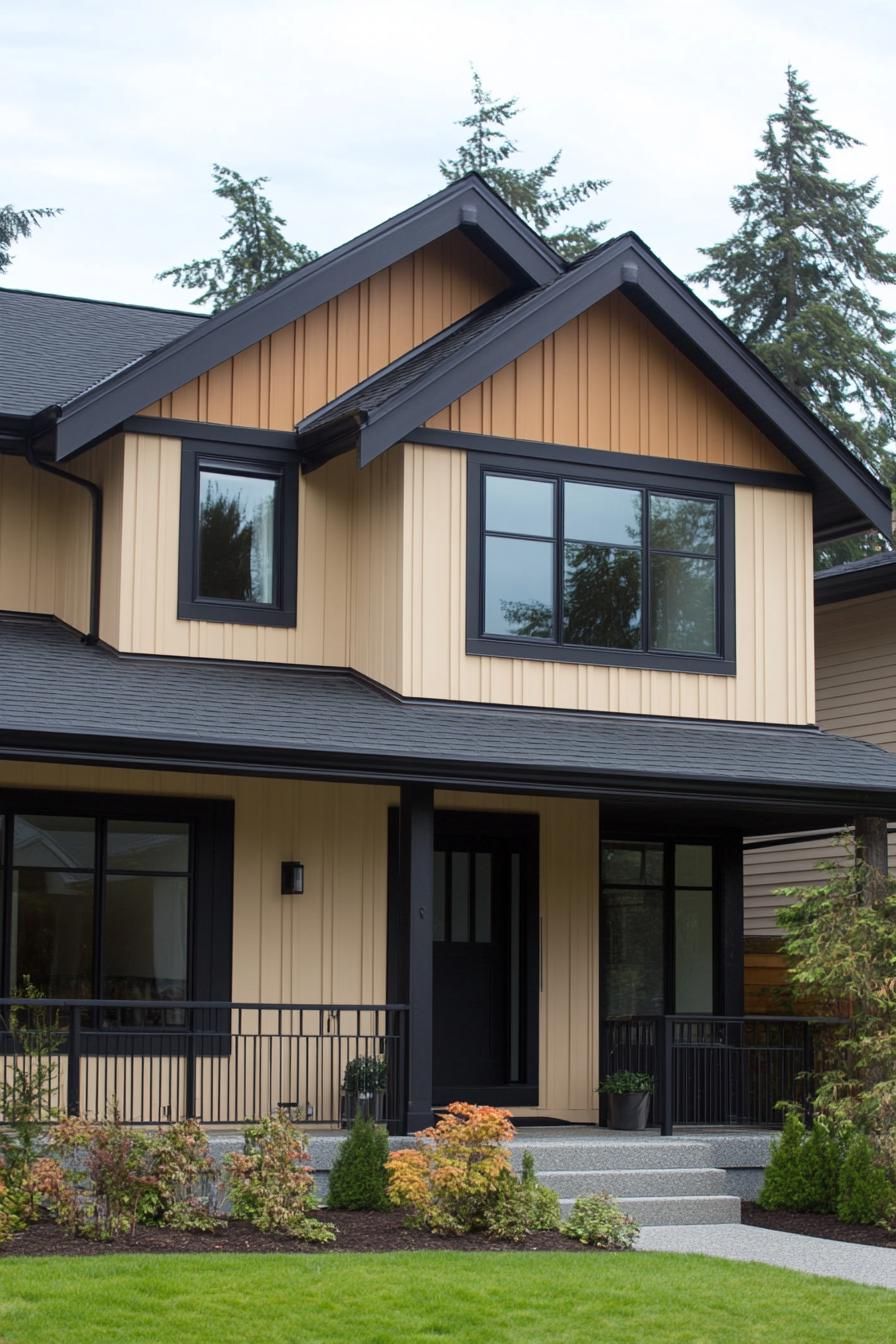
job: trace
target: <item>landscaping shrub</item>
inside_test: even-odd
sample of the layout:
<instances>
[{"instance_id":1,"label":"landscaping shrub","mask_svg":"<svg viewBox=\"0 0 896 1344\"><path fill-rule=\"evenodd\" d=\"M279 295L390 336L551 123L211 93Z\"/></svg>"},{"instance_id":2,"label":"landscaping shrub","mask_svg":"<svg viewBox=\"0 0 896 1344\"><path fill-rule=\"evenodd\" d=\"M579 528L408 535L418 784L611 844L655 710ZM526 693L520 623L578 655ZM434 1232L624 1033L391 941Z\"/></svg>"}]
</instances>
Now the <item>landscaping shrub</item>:
<instances>
[{"instance_id":1,"label":"landscaping shrub","mask_svg":"<svg viewBox=\"0 0 896 1344\"><path fill-rule=\"evenodd\" d=\"M836 1203L836 1212L839 1219L845 1223L876 1224L892 1227L896 1218L896 1190L886 1171L876 1162L875 1150L867 1136L855 1130L849 1137L840 1172Z\"/></svg>"},{"instance_id":2,"label":"landscaping shrub","mask_svg":"<svg viewBox=\"0 0 896 1344\"><path fill-rule=\"evenodd\" d=\"M244 1128L244 1152L226 1157L227 1182L234 1217L248 1221L260 1230L284 1233L302 1240L324 1242L332 1241L336 1234L331 1226L308 1216L317 1205L305 1138L282 1112Z\"/></svg>"},{"instance_id":3,"label":"landscaping shrub","mask_svg":"<svg viewBox=\"0 0 896 1344\"><path fill-rule=\"evenodd\" d=\"M769 1162L765 1170L764 1182L756 1202L763 1208L797 1210L804 1207L805 1188L801 1162L803 1146L806 1140L805 1126L800 1116L794 1111L790 1111L786 1116L781 1136L772 1142Z\"/></svg>"},{"instance_id":4,"label":"landscaping shrub","mask_svg":"<svg viewBox=\"0 0 896 1344\"><path fill-rule=\"evenodd\" d=\"M523 1154L522 1174L518 1181L509 1170L502 1176L494 1205L486 1211L486 1229L490 1235L501 1239L517 1241L534 1232L560 1229L561 1223L559 1198L555 1191L537 1182L532 1154L527 1151Z\"/></svg>"},{"instance_id":5,"label":"landscaping shrub","mask_svg":"<svg viewBox=\"0 0 896 1344\"><path fill-rule=\"evenodd\" d=\"M381 1210L388 1207L386 1163L389 1153L387 1131L364 1114L358 1114L347 1137L339 1148L330 1176L328 1205L333 1208Z\"/></svg>"},{"instance_id":6,"label":"landscaping shrub","mask_svg":"<svg viewBox=\"0 0 896 1344\"><path fill-rule=\"evenodd\" d=\"M97 1121L70 1117L61 1118L50 1134L47 1146L62 1158L61 1164L50 1158L34 1164L38 1171L38 1193L44 1205L56 1219L71 1230L103 1240L134 1230L147 1203L151 1203L153 1182L150 1171L151 1138L123 1122L116 1110L110 1120Z\"/></svg>"},{"instance_id":7,"label":"landscaping shrub","mask_svg":"<svg viewBox=\"0 0 896 1344\"><path fill-rule=\"evenodd\" d=\"M140 1204L140 1221L185 1230L212 1231L220 1222L215 1213L217 1167L210 1153L205 1133L194 1119L172 1125L153 1139L148 1150L148 1184L145 1195Z\"/></svg>"},{"instance_id":8,"label":"landscaping shrub","mask_svg":"<svg viewBox=\"0 0 896 1344\"><path fill-rule=\"evenodd\" d=\"M14 1232L20 1229L23 1225L18 1199L4 1178L4 1169L0 1166L0 1245L10 1240Z\"/></svg>"},{"instance_id":9,"label":"landscaping shrub","mask_svg":"<svg viewBox=\"0 0 896 1344\"><path fill-rule=\"evenodd\" d=\"M508 1110L454 1101L439 1118L435 1126L421 1132L414 1148L391 1153L387 1162L389 1200L408 1209L411 1223L438 1233L459 1235L474 1230L488 1230L490 1215L499 1203L506 1176L511 1173L507 1145L515 1133Z\"/></svg>"},{"instance_id":10,"label":"landscaping shrub","mask_svg":"<svg viewBox=\"0 0 896 1344\"><path fill-rule=\"evenodd\" d=\"M561 1229L564 1234L584 1244L614 1250L631 1249L639 1230L636 1221L623 1212L612 1198L605 1194L595 1194L578 1198L575 1202L569 1218Z\"/></svg>"},{"instance_id":11,"label":"landscaping shrub","mask_svg":"<svg viewBox=\"0 0 896 1344\"><path fill-rule=\"evenodd\" d=\"M821 1213L834 1213L836 1208L839 1177L844 1155L844 1140L842 1134L826 1118L820 1117L814 1120L800 1151L800 1170L802 1178L802 1211Z\"/></svg>"},{"instance_id":12,"label":"landscaping shrub","mask_svg":"<svg viewBox=\"0 0 896 1344\"><path fill-rule=\"evenodd\" d=\"M9 1035L12 1057L4 1059L0 1073L0 1174L4 1186L2 1222L14 1219L18 1225L38 1215L30 1184L30 1172L42 1153L49 1124L58 1115L52 1104L55 1095L57 1072L57 1057L63 1038L56 1014L38 1005L41 995L26 978L15 996L36 1001L34 1007L12 1007L0 1020L0 1030Z\"/></svg>"}]
</instances>

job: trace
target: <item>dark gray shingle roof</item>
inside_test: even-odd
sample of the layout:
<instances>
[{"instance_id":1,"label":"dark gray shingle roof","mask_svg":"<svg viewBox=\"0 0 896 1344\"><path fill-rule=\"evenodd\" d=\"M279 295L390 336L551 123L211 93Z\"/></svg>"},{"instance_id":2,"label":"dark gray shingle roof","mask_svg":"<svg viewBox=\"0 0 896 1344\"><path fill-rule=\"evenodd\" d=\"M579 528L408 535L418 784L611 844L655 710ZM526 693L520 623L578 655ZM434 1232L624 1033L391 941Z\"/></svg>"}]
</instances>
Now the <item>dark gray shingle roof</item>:
<instances>
[{"instance_id":1,"label":"dark gray shingle roof","mask_svg":"<svg viewBox=\"0 0 896 1344\"><path fill-rule=\"evenodd\" d=\"M349 672L119 655L99 646L85 647L71 631L49 619L0 618L0 756L12 745L30 747L51 738L60 744L89 740L91 752L116 752L123 742L145 744L152 752L222 761L278 761L287 768L321 765L383 779L395 777L397 764L405 775L461 781L489 776L497 785L516 779L537 788L574 782L586 789L645 788L653 781L670 790L688 780L714 797L727 789L761 794L795 789L804 800L855 800L859 792L877 808L896 816L896 756L870 745L812 729L398 700Z\"/></svg>"},{"instance_id":2,"label":"dark gray shingle roof","mask_svg":"<svg viewBox=\"0 0 896 1344\"><path fill-rule=\"evenodd\" d=\"M839 565L816 573L814 584L816 605L823 605L896 589L896 551L890 550Z\"/></svg>"},{"instance_id":3,"label":"dark gray shingle roof","mask_svg":"<svg viewBox=\"0 0 896 1344\"><path fill-rule=\"evenodd\" d=\"M0 414L29 416L53 404L62 404L138 358L184 334L206 319L201 315L0 288Z\"/></svg>"}]
</instances>

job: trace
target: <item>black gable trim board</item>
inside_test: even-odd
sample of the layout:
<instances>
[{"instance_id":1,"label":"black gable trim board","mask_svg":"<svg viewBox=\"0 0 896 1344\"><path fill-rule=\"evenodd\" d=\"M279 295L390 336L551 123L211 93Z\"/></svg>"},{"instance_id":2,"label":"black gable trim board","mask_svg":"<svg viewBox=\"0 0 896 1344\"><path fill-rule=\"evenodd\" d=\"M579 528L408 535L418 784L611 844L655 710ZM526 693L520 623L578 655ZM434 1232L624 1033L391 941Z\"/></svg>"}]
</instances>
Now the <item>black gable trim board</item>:
<instances>
[{"instance_id":1,"label":"black gable trim board","mask_svg":"<svg viewBox=\"0 0 896 1344\"><path fill-rule=\"evenodd\" d=\"M397 781L622 800L647 807L682 805L727 810L728 824L758 834L811 814L821 826L862 814L896 819L896 756L882 749L813 728L775 726L399 699L350 672L116 654L100 645L84 646L73 632L51 620L6 617L0 621L0 677L6 693L0 702L0 758L131 765L148 768L393 783Z\"/></svg>"}]
</instances>

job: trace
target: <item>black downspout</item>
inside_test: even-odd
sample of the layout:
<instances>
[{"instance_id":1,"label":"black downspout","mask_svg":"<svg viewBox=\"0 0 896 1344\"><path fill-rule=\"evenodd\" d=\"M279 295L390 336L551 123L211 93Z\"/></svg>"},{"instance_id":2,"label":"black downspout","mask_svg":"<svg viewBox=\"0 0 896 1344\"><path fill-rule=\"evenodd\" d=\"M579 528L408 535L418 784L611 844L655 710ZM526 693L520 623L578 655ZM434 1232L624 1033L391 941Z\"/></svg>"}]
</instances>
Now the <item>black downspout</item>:
<instances>
[{"instance_id":1,"label":"black downspout","mask_svg":"<svg viewBox=\"0 0 896 1344\"><path fill-rule=\"evenodd\" d=\"M69 473L60 468L37 457L34 452L32 435L28 433L25 440L25 457L33 468L41 470L82 487L89 492L92 503L91 577L88 626L87 632L82 635L82 642L91 645L99 641L101 568L102 560L102 489L93 482Z\"/></svg>"}]
</instances>

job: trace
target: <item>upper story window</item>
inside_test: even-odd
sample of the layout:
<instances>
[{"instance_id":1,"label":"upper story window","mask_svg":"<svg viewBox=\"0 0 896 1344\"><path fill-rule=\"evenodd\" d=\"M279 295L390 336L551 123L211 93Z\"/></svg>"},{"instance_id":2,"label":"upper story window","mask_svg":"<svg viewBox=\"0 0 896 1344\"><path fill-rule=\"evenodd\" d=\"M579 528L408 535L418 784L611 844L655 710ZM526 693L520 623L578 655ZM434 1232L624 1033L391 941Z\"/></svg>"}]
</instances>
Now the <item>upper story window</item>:
<instances>
[{"instance_id":1,"label":"upper story window","mask_svg":"<svg viewBox=\"0 0 896 1344\"><path fill-rule=\"evenodd\" d=\"M613 472L612 482L576 475L500 470L471 462L470 611L468 615L468 652L722 672L733 671L733 538L730 486L671 476L644 485L631 474Z\"/></svg>"},{"instance_id":2,"label":"upper story window","mask_svg":"<svg viewBox=\"0 0 896 1344\"><path fill-rule=\"evenodd\" d=\"M265 449L263 457L247 456L247 450L226 445L185 443L183 447L179 595L178 614L179 618L271 625L295 625L296 615L297 466L289 453Z\"/></svg>"}]
</instances>

